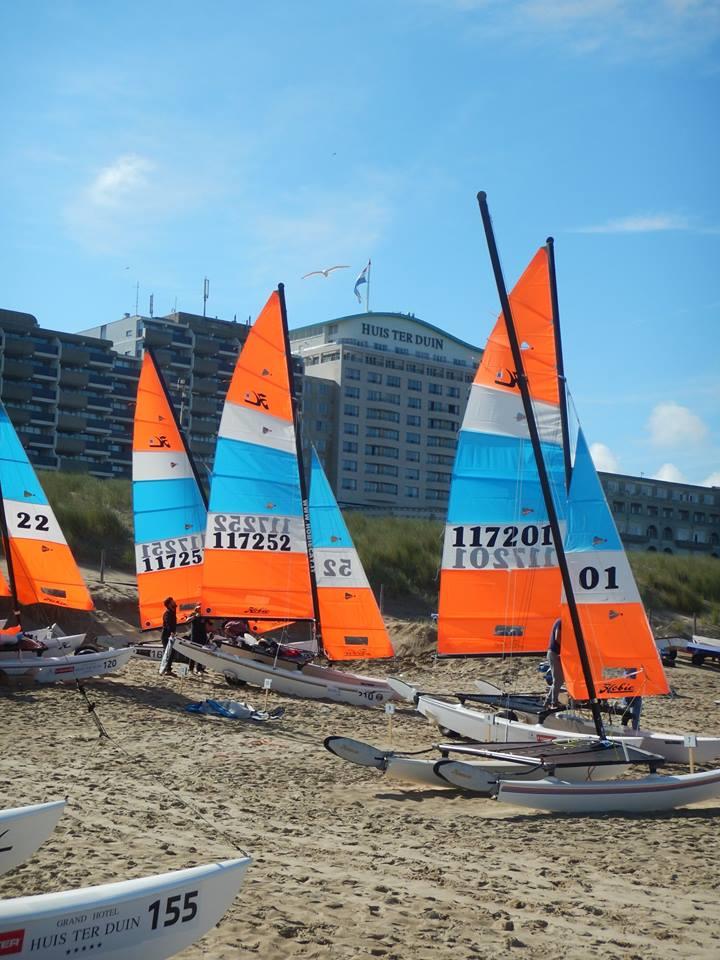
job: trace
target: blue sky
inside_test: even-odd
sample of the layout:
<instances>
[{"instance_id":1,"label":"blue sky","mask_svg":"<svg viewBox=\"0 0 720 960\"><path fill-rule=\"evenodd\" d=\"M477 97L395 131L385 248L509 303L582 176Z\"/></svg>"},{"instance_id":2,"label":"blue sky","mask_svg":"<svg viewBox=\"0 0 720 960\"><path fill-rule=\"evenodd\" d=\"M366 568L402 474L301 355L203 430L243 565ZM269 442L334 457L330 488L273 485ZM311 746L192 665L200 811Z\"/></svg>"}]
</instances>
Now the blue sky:
<instances>
[{"instance_id":1,"label":"blue sky","mask_svg":"<svg viewBox=\"0 0 720 960\"><path fill-rule=\"evenodd\" d=\"M138 282L141 314L154 293L155 313L202 310L203 277L210 278L209 314L225 318L255 316L274 284L285 281L291 327L356 312L353 280L372 256L371 309L409 312L470 342L483 344L499 308L474 195L487 190L508 286L548 235L554 235L567 371L577 408L599 465L625 472L720 484L719 274L720 234L720 4L715 0L320 0L316 2L72 2L37 0L0 6L3 61L1 100L4 134L0 148L4 225L0 241L0 306L34 313L43 326L75 331L134 312ZM303 273L337 263L352 268L301 281Z\"/></svg>"}]
</instances>

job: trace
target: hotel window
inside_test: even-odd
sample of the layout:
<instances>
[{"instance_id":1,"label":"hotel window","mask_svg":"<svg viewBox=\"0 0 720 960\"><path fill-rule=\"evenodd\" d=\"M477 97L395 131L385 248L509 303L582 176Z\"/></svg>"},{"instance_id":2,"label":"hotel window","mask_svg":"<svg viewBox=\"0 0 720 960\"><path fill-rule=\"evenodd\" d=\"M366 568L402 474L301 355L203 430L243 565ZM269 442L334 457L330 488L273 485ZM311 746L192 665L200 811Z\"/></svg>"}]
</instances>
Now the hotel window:
<instances>
[{"instance_id":1,"label":"hotel window","mask_svg":"<svg viewBox=\"0 0 720 960\"><path fill-rule=\"evenodd\" d=\"M344 391L344 395L349 398L354 399L359 399L360 395L360 388L353 386L345 386Z\"/></svg>"},{"instance_id":2,"label":"hotel window","mask_svg":"<svg viewBox=\"0 0 720 960\"><path fill-rule=\"evenodd\" d=\"M447 491L432 489L428 489L425 494L425 499L428 500L443 501L447 499Z\"/></svg>"},{"instance_id":3,"label":"hotel window","mask_svg":"<svg viewBox=\"0 0 720 960\"><path fill-rule=\"evenodd\" d=\"M346 459L342 459L342 470L350 472L357 472L357 461Z\"/></svg>"},{"instance_id":4,"label":"hotel window","mask_svg":"<svg viewBox=\"0 0 720 960\"><path fill-rule=\"evenodd\" d=\"M401 378L396 375L386 375L386 382L387 386L392 387L399 388L401 385Z\"/></svg>"},{"instance_id":5,"label":"hotel window","mask_svg":"<svg viewBox=\"0 0 720 960\"><path fill-rule=\"evenodd\" d=\"M422 391L422 381L415 379L408 379L408 390L417 391Z\"/></svg>"},{"instance_id":6,"label":"hotel window","mask_svg":"<svg viewBox=\"0 0 720 960\"><path fill-rule=\"evenodd\" d=\"M419 468L406 468L404 473L405 479L412 480L419 480L420 476Z\"/></svg>"},{"instance_id":7,"label":"hotel window","mask_svg":"<svg viewBox=\"0 0 720 960\"><path fill-rule=\"evenodd\" d=\"M407 398L407 405L409 408L420 409L422 405L422 399L418 397L411 397L413 396Z\"/></svg>"},{"instance_id":8,"label":"hotel window","mask_svg":"<svg viewBox=\"0 0 720 960\"><path fill-rule=\"evenodd\" d=\"M443 391L443 385L436 383L430 383L428 386L428 392L435 395L442 395Z\"/></svg>"},{"instance_id":9,"label":"hotel window","mask_svg":"<svg viewBox=\"0 0 720 960\"><path fill-rule=\"evenodd\" d=\"M420 444L421 438L420 434L415 432L406 432L406 442L412 444Z\"/></svg>"},{"instance_id":10,"label":"hotel window","mask_svg":"<svg viewBox=\"0 0 720 960\"><path fill-rule=\"evenodd\" d=\"M342 448L343 453L358 453L358 443L353 441L343 441Z\"/></svg>"},{"instance_id":11,"label":"hotel window","mask_svg":"<svg viewBox=\"0 0 720 960\"><path fill-rule=\"evenodd\" d=\"M347 416L352 416L356 417L359 416L359 405L346 403L344 406L344 414Z\"/></svg>"},{"instance_id":12,"label":"hotel window","mask_svg":"<svg viewBox=\"0 0 720 960\"><path fill-rule=\"evenodd\" d=\"M419 498L419 488L416 486L405 486L405 496L409 498Z\"/></svg>"},{"instance_id":13,"label":"hotel window","mask_svg":"<svg viewBox=\"0 0 720 960\"><path fill-rule=\"evenodd\" d=\"M343 477L341 483L342 489L349 490L357 490L357 482L356 478Z\"/></svg>"},{"instance_id":14,"label":"hotel window","mask_svg":"<svg viewBox=\"0 0 720 960\"><path fill-rule=\"evenodd\" d=\"M367 378L367 383L371 383L382 384L382 374L378 372L374 371L368 371Z\"/></svg>"},{"instance_id":15,"label":"hotel window","mask_svg":"<svg viewBox=\"0 0 720 960\"><path fill-rule=\"evenodd\" d=\"M409 462L420 462L420 451L416 450L408 450L405 455L405 460Z\"/></svg>"},{"instance_id":16,"label":"hotel window","mask_svg":"<svg viewBox=\"0 0 720 960\"><path fill-rule=\"evenodd\" d=\"M454 386L446 386L446 395L449 397L460 398L460 391L458 387Z\"/></svg>"},{"instance_id":17,"label":"hotel window","mask_svg":"<svg viewBox=\"0 0 720 960\"><path fill-rule=\"evenodd\" d=\"M414 415L408 414L406 417L406 424L409 426L421 426L421 417L418 415Z\"/></svg>"},{"instance_id":18,"label":"hotel window","mask_svg":"<svg viewBox=\"0 0 720 960\"><path fill-rule=\"evenodd\" d=\"M361 380L361 373L360 369L348 367L346 370L346 378L349 380Z\"/></svg>"},{"instance_id":19,"label":"hotel window","mask_svg":"<svg viewBox=\"0 0 720 960\"><path fill-rule=\"evenodd\" d=\"M397 484L375 481L365 481L364 486L365 492L374 493L384 493L396 495L397 493Z\"/></svg>"},{"instance_id":20,"label":"hotel window","mask_svg":"<svg viewBox=\"0 0 720 960\"><path fill-rule=\"evenodd\" d=\"M358 424L354 423L344 423L344 434L357 435L359 431Z\"/></svg>"}]
</instances>

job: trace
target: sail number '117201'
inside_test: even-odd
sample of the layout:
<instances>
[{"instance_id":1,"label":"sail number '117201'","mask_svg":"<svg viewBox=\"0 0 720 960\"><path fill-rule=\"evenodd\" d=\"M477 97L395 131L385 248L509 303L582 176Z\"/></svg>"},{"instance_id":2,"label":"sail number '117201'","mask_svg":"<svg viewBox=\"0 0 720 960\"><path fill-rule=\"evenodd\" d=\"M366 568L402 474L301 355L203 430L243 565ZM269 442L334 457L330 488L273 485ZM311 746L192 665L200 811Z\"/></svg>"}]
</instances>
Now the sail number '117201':
<instances>
[{"instance_id":1,"label":"sail number '117201'","mask_svg":"<svg viewBox=\"0 0 720 960\"><path fill-rule=\"evenodd\" d=\"M511 525L475 525L447 526L445 533L443 567L447 569L506 569L552 567L557 565L550 525L527 524Z\"/></svg>"}]
</instances>

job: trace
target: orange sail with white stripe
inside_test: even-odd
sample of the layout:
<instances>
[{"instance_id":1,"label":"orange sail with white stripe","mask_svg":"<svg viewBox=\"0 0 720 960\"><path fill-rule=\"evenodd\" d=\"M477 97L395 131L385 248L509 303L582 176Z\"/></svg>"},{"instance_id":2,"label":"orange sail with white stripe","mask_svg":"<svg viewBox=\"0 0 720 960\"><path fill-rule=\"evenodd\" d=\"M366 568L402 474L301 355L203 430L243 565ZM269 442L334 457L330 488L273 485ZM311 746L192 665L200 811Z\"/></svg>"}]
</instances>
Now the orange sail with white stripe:
<instances>
[{"instance_id":1,"label":"orange sail with white stripe","mask_svg":"<svg viewBox=\"0 0 720 960\"><path fill-rule=\"evenodd\" d=\"M250 331L239 355L223 410L215 454L206 531L202 595L203 611L209 616L239 616L255 620L314 620L315 616L311 586L304 504L302 498L287 349L287 328L281 289L273 293Z\"/></svg>"},{"instance_id":2,"label":"orange sail with white stripe","mask_svg":"<svg viewBox=\"0 0 720 960\"><path fill-rule=\"evenodd\" d=\"M501 314L489 338L471 390L458 441L443 543L438 624L438 652L442 655L507 655L545 651L553 622L557 617L561 581L547 511L545 506L510 347L505 319ZM565 486L556 344L552 313L548 252L545 246L539 250L509 295L549 473L559 492Z\"/></svg>"},{"instance_id":3,"label":"orange sail with white stripe","mask_svg":"<svg viewBox=\"0 0 720 960\"><path fill-rule=\"evenodd\" d=\"M165 598L171 596L176 600L179 620L187 619L200 599L204 535L207 511L203 493L164 384L151 352L146 349L138 385L133 437L133 499L135 538L135 556L141 629L151 629L162 625Z\"/></svg>"},{"instance_id":4,"label":"orange sail with white stripe","mask_svg":"<svg viewBox=\"0 0 720 960\"><path fill-rule=\"evenodd\" d=\"M12 568L16 599L20 605L43 604L80 610L92 610L94 605L84 581L52 509L5 410L0 403L0 489L2 493L5 532L10 553L9 562Z\"/></svg>"},{"instance_id":5,"label":"orange sail with white stripe","mask_svg":"<svg viewBox=\"0 0 720 960\"><path fill-rule=\"evenodd\" d=\"M342 515L314 447L312 452L309 509L315 572L323 648L328 658L334 660L371 659L392 657L394 652L386 627L364 570Z\"/></svg>"}]
</instances>

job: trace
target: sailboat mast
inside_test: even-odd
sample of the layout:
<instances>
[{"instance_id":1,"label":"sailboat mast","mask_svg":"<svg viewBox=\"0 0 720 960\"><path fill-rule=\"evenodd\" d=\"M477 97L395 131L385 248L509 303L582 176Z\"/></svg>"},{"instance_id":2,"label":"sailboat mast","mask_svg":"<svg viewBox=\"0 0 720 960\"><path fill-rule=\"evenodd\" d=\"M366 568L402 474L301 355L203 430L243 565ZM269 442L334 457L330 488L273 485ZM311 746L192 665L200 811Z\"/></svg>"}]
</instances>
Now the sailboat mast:
<instances>
[{"instance_id":1,"label":"sailboat mast","mask_svg":"<svg viewBox=\"0 0 720 960\"><path fill-rule=\"evenodd\" d=\"M12 595L13 605L13 612L16 618L18 626L22 627L21 614L17 591L10 541L4 502L4 497L1 482L0 485L0 533L2 537L3 547L6 559L8 575L8 581Z\"/></svg>"},{"instance_id":2,"label":"sailboat mast","mask_svg":"<svg viewBox=\"0 0 720 960\"><path fill-rule=\"evenodd\" d=\"M607 738L600 712L590 665L564 547L557 513L553 499L547 469L542 452L540 438L519 343L500 263L485 192L481 191L477 196L502 311L504 315L519 388L545 503L551 528L557 557L579 654L597 734L603 740Z\"/></svg>"},{"instance_id":3,"label":"sailboat mast","mask_svg":"<svg viewBox=\"0 0 720 960\"><path fill-rule=\"evenodd\" d=\"M208 510L208 500L193 456L188 445L183 428L176 413L172 399L170 395L164 378L152 347L146 345L145 350L149 355L155 368L160 385L162 389L182 443L191 468L206 511Z\"/></svg>"},{"instance_id":4,"label":"sailboat mast","mask_svg":"<svg viewBox=\"0 0 720 960\"><path fill-rule=\"evenodd\" d=\"M319 603L310 523L309 506L309 501L302 448L292 358L290 349L289 334L284 289L284 284L280 283L278 289L282 321L289 386L292 409L301 496L307 551L316 634L319 642L322 646L321 622L319 612Z\"/></svg>"},{"instance_id":5,"label":"sailboat mast","mask_svg":"<svg viewBox=\"0 0 720 960\"><path fill-rule=\"evenodd\" d=\"M566 490L569 490L572 472L568 418L566 380L565 376L559 315L559 306L557 288L554 249L554 240L551 236L546 241L548 260L553 325L555 337L556 364L558 380L559 404L561 423L562 442L566 483Z\"/></svg>"}]
</instances>

